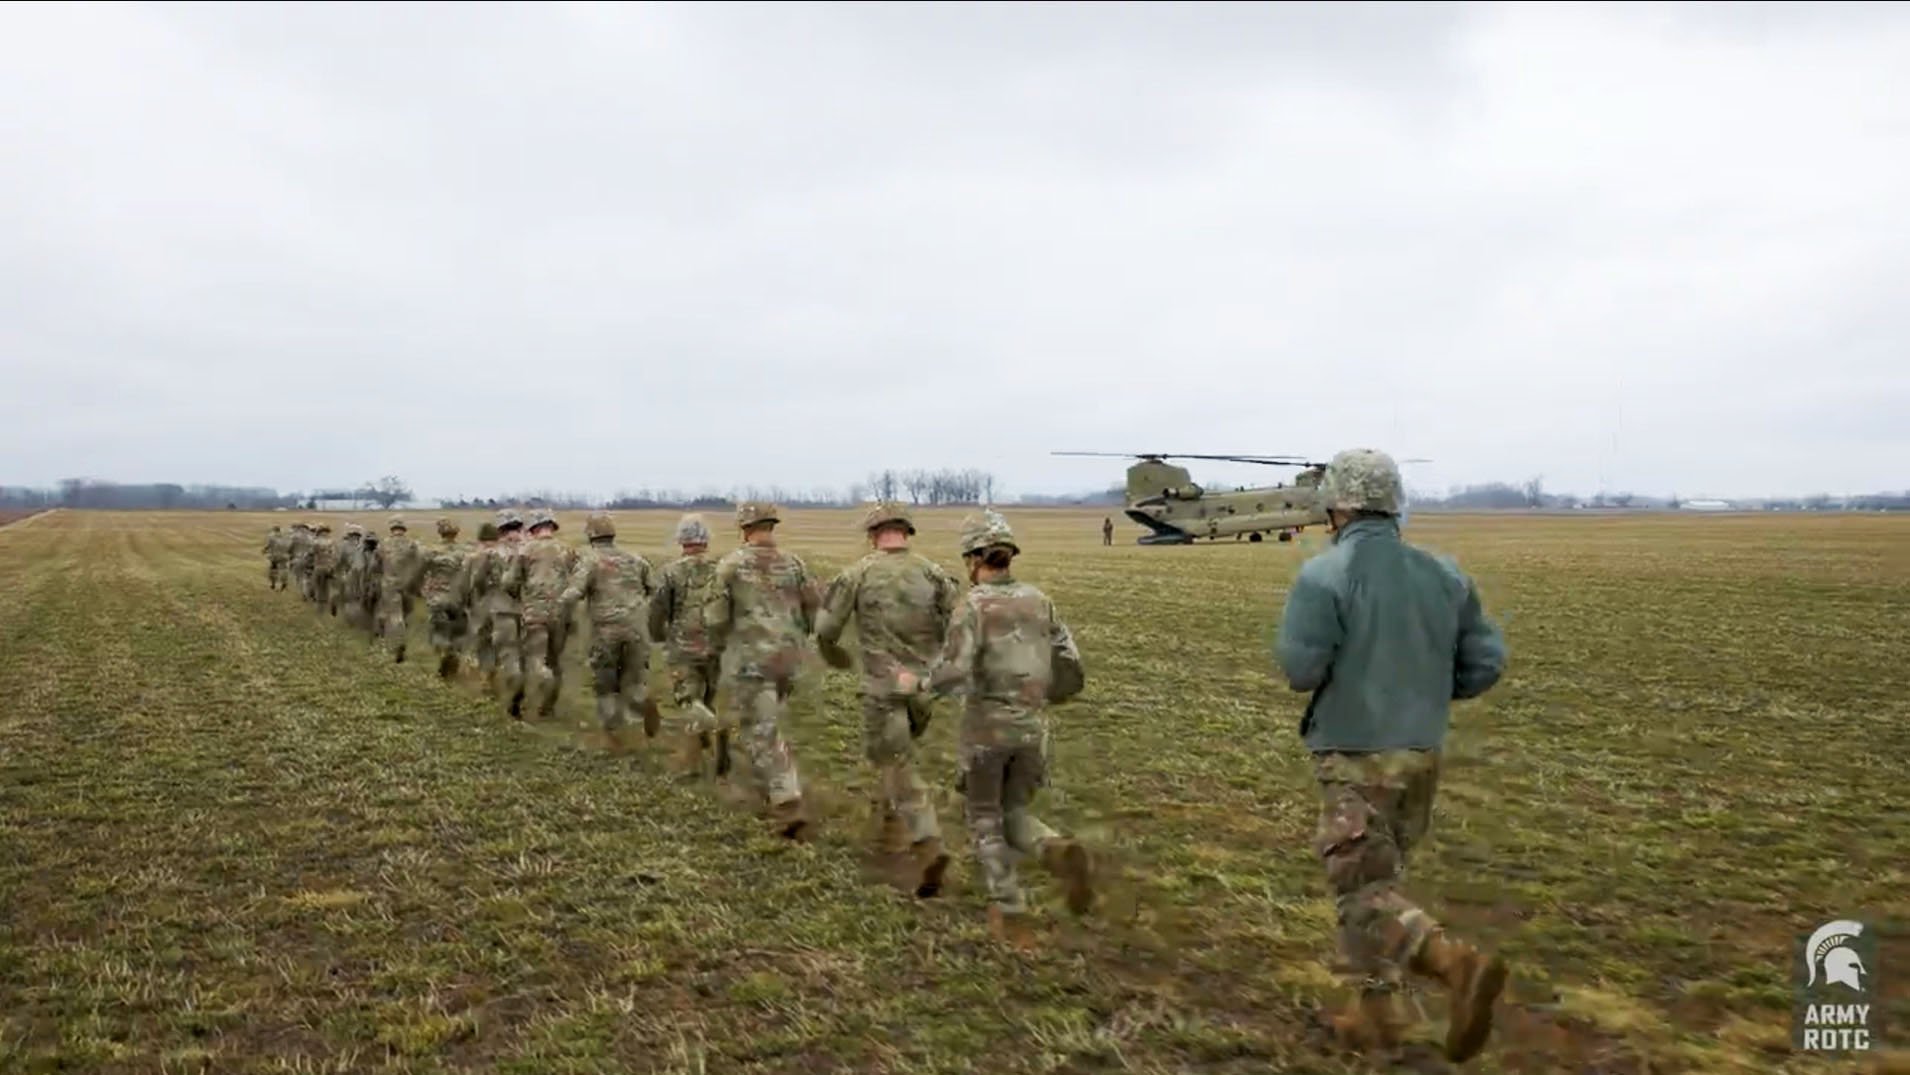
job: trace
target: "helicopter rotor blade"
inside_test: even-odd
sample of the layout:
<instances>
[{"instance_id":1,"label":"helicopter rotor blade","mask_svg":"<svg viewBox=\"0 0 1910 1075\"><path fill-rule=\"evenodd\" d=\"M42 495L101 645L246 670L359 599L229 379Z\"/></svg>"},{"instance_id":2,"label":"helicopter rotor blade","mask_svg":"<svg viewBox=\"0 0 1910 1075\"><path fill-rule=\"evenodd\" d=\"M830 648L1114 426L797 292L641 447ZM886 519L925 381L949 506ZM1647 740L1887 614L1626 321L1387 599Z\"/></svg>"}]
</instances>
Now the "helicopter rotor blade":
<instances>
[{"instance_id":1,"label":"helicopter rotor blade","mask_svg":"<svg viewBox=\"0 0 1910 1075\"><path fill-rule=\"evenodd\" d=\"M1130 453L1083 451L1053 451L1052 456L1079 456L1148 459L1180 459L1239 462L1263 465L1290 466L1316 466L1321 464L1310 462L1301 456L1283 455L1202 454L1190 453Z\"/></svg>"}]
</instances>

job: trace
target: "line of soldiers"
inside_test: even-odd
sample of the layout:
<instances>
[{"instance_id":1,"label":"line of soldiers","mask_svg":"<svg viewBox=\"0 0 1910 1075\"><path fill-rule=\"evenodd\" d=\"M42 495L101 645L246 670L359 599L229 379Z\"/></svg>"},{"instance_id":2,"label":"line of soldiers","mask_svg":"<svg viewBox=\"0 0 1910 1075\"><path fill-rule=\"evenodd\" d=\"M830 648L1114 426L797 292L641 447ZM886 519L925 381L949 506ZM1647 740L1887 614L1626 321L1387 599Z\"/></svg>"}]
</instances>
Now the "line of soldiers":
<instances>
[{"instance_id":1,"label":"line of soldiers","mask_svg":"<svg viewBox=\"0 0 1910 1075\"><path fill-rule=\"evenodd\" d=\"M1020 547L1006 521L991 512L964 520L959 544L969 589L908 548L915 529L906 508L878 503L862 521L872 551L822 589L798 556L776 547L774 505L743 503L736 514L743 545L714 564L707 562L708 528L686 516L676 533L685 553L653 582L647 562L615 549L609 516L592 515L583 552L555 543L556 522L542 512L532 518L530 543L520 542L521 521L507 511L475 552L443 551L442 582L427 586L426 553L404 541L401 519L381 546L364 537L267 540L268 559L289 552L300 590L319 603L366 609L359 622L393 640L401 660L405 599L423 595L432 608L433 642L454 670L459 610L475 609L478 658L517 714L528 687L541 714L549 711L571 605L588 599L594 624L591 660L602 725L620 729L624 712L645 708L645 638L666 643L676 704L685 715L685 755L699 771L710 735L733 731L746 761L745 773L776 833L799 840L812 831L784 721L810 635L831 668L855 667L840 638L853 619L860 650L865 753L877 772L877 847L907 855L918 896L937 894L948 862L927 790L914 769L914 746L930 723L930 698L960 694L966 699L958 743L966 819L990 901L989 926L997 937L1025 946L1025 904L1014 869L1021 856L1036 856L1061 878L1070 909L1083 914L1094 902L1093 867L1085 848L1036 819L1028 807L1050 772L1045 705L1072 697L1084 686L1079 652L1049 598L1010 573ZM1354 1000L1330 1020L1343 1042L1365 1051L1396 1052L1407 1024L1396 995L1410 977L1442 985L1451 1004L1444 1052L1462 1062L1483 1049L1509 971L1503 959L1453 936L1403 890L1405 863L1429 829L1452 702L1479 696L1500 680L1507 658L1504 637L1484 611L1474 582L1452 562L1407 543L1399 531L1404 489L1396 463L1384 453L1356 448L1334 456L1320 482L1334 545L1303 565L1288 592L1273 652L1291 688L1310 695L1299 733L1311 756L1322 803L1313 844L1337 901L1341 954L1359 982ZM720 679L729 700L720 718L713 704ZM456 526L442 521L447 551L455 548ZM274 585L283 587L283 560L268 568Z\"/></svg>"},{"instance_id":2,"label":"line of soldiers","mask_svg":"<svg viewBox=\"0 0 1910 1075\"><path fill-rule=\"evenodd\" d=\"M907 506L873 504L861 522L872 551L824 587L800 557L776 543L780 511L772 504L745 502L736 511L741 546L716 561L709 558L710 530L699 515L684 515L674 534L683 555L657 571L640 555L616 546L614 520L604 512L588 516L584 549L557 541L559 523L547 512L503 511L480 528L476 547L461 545L455 520L438 519L436 545L413 542L402 517L391 518L383 541L350 524L336 541L327 522L272 529L264 548L272 588L294 586L325 615L337 615L385 643L401 662L414 601L425 603L440 677L454 679L470 654L485 683L515 718L552 716L561 683L561 659L576 609L586 607L591 628L588 658L598 722L612 751L627 751L630 717L641 714L646 737L658 736L662 716L648 689L649 648L661 644L680 721L680 768L694 777L739 773L774 834L797 841L812 838L817 821L805 807L797 762L785 731L791 697L812 636L829 667L857 667L841 640L853 620L860 657L865 755L876 771L873 838L877 855L900 864L905 886L924 899L939 894L950 861L926 784L915 769L916 743L930 727L933 697L961 694L968 700L959 739L960 781L974 851L990 900L988 920L993 935L1022 947L1032 942L1015 863L1033 855L1060 878L1069 909L1085 914L1093 904L1093 863L1085 848L1034 817L1029 807L1050 769L1045 705L1075 696L1085 684L1078 650L1048 597L1009 573L1019 548L1006 520L992 512L964 520L959 545L971 584L966 594L947 572L909 547L916 530Z\"/></svg>"}]
</instances>

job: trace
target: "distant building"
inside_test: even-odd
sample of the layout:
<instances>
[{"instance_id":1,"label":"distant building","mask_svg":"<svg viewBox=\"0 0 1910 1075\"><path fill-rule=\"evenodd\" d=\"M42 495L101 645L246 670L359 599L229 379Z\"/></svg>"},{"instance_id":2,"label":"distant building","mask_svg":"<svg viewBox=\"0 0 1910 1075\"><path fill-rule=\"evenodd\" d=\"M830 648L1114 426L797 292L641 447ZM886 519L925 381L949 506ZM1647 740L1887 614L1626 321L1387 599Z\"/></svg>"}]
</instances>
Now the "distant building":
<instances>
[{"instance_id":1,"label":"distant building","mask_svg":"<svg viewBox=\"0 0 1910 1075\"><path fill-rule=\"evenodd\" d=\"M1733 504L1729 501L1718 499L1688 499L1683 501L1681 506L1683 510L1692 511L1728 511L1733 509Z\"/></svg>"}]
</instances>

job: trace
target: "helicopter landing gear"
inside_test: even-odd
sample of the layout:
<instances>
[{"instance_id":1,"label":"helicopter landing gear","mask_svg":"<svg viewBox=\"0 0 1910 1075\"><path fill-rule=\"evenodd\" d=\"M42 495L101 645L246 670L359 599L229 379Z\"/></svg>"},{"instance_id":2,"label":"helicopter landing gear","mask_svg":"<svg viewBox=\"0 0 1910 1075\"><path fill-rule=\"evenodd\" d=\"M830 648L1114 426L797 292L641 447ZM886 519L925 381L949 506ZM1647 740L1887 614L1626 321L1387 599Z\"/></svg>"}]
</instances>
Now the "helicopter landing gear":
<instances>
[{"instance_id":1,"label":"helicopter landing gear","mask_svg":"<svg viewBox=\"0 0 1910 1075\"><path fill-rule=\"evenodd\" d=\"M1263 539L1263 534L1256 532L1249 535L1248 539L1250 543L1261 543Z\"/></svg>"},{"instance_id":2,"label":"helicopter landing gear","mask_svg":"<svg viewBox=\"0 0 1910 1075\"><path fill-rule=\"evenodd\" d=\"M1283 543L1290 543L1293 539L1293 533L1290 531L1281 531L1277 539Z\"/></svg>"}]
</instances>

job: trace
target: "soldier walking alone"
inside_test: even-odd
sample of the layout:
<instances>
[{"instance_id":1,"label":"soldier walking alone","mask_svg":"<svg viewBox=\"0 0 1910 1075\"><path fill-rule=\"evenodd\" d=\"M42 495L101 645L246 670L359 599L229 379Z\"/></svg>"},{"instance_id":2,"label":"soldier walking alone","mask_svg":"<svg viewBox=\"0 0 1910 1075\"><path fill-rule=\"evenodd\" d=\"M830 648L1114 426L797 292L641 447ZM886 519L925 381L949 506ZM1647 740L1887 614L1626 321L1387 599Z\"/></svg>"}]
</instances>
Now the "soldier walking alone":
<instances>
[{"instance_id":1,"label":"soldier walking alone","mask_svg":"<svg viewBox=\"0 0 1910 1075\"><path fill-rule=\"evenodd\" d=\"M1508 975L1504 962L1452 937L1400 890L1406 858L1428 829L1451 701L1478 696L1497 682L1507 658L1502 635L1483 613L1474 583L1451 562L1404 543L1398 527L1404 489L1396 463L1385 453L1357 448L1336 454L1321 481L1334 545L1303 565L1288 595L1276 641L1277 658L1293 690L1311 692L1300 733L1313 759L1322 801L1315 846L1336 896L1340 943L1347 962L1364 977L1355 1003L1332 1022L1348 1045L1391 1050L1404 1030L1394 996L1407 970L1444 985L1451 998L1446 1054L1454 1062L1474 1057L1490 1035L1493 1005Z\"/></svg>"}]
</instances>

